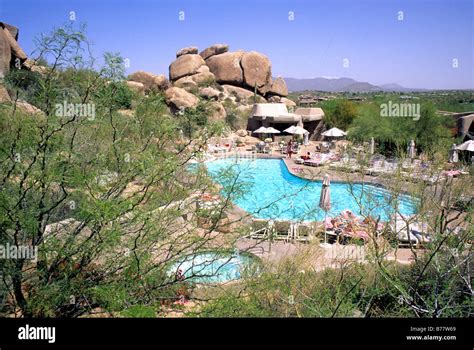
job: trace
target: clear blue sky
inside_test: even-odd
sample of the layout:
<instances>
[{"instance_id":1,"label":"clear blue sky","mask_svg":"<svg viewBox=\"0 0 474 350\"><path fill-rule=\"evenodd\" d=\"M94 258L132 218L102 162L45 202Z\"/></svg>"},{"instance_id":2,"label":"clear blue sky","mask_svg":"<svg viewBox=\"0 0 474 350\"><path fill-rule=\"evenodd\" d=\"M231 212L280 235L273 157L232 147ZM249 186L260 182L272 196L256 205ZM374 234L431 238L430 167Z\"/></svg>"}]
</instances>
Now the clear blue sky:
<instances>
[{"instance_id":1,"label":"clear blue sky","mask_svg":"<svg viewBox=\"0 0 474 350\"><path fill-rule=\"evenodd\" d=\"M118 0L0 0L0 19L20 28L20 43L28 54L34 50L33 38L42 32L46 33L69 20L69 11L75 11L77 23L86 22L88 38L93 42L94 55L100 56L105 52L119 52L132 63L129 71L144 70L167 75L169 63L173 60L178 49L187 46L198 46L200 50L214 43L228 43L231 50L254 50L267 54L271 60L274 76L305 78L325 76L336 77L348 77L375 84L396 83L408 87L439 88L474 88L474 17L473 0L410 0L406 1L392 0L252 0L136 0L132 1ZM397 20L398 11L403 11L404 21ZM184 11L185 21L179 21L179 11ZM349 67L343 68L343 58L349 59ZM452 68L453 59L458 59L459 68ZM290 11L294 12L294 21L288 20Z\"/></svg>"}]
</instances>

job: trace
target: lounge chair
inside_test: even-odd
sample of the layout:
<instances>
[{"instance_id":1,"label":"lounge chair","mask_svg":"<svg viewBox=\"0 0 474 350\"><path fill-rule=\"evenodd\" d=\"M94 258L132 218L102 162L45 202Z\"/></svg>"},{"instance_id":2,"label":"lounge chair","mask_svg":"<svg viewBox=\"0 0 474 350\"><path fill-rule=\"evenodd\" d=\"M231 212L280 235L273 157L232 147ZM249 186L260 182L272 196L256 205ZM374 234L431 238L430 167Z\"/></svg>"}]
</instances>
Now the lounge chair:
<instances>
[{"instance_id":1,"label":"lounge chair","mask_svg":"<svg viewBox=\"0 0 474 350\"><path fill-rule=\"evenodd\" d=\"M293 239L293 224L289 221L275 221L273 227L272 226L273 234L273 238L276 240L282 240L289 241Z\"/></svg>"},{"instance_id":2,"label":"lounge chair","mask_svg":"<svg viewBox=\"0 0 474 350\"><path fill-rule=\"evenodd\" d=\"M296 160L295 158L295 163L298 164L304 164L304 162L305 160L301 158L297 158Z\"/></svg>"},{"instance_id":3,"label":"lounge chair","mask_svg":"<svg viewBox=\"0 0 474 350\"><path fill-rule=\"evenodd\" d=\"M295 240L302 242L309 242L313 240L315 235L315 229L313 225L314 224L304 223L296 223L294 227L294 236Z\"/></svg>"},{"instance_id":4,"label":"lounge chair","mask_svg":"<svg viewBox=\"0 0 474 350\"><path fill-rule=\"evenodd\" d=\"M400 248L415 247L415 248L419 247L420 243L419 239L410 231L409 233L409 237L408 238L407 233L406 229L403 230L397 233L398 243L399 241L398 245Z\"/></svg>"},{"instance_id":5,"label":"lounge chair","mask_svg":"<svg viewBox=\"0 0 474 350\"><path fill-rule=\"evenodd\" d=\"M321 161L312 159L308 160L306 160L304 161L304 165L317 167L322 165Z\"/></svg>"},{"instance_id":6,"label":"lounge chair","mask_svg":"<svg viewBox=\"0 0 474 350\"><path fill-rule=\"evenodd\" d=\"M252 230L249 236L253 239L265 239L269 237L272 225L272 223L267 220L259 219L254 219L251 224L251 230Z\"/></svg>"}]
</instances>

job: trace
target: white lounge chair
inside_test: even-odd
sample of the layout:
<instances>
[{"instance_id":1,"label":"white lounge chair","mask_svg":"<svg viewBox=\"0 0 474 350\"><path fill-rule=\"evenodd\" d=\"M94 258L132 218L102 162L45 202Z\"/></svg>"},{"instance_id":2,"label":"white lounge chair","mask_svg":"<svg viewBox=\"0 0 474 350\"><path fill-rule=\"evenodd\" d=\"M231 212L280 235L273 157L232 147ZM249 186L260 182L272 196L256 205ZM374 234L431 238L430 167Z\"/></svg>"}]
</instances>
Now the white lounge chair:
<instances>
[{"instance_id":1,"label":"white lounge chair","mask_svg":"<svg viewBox=\"0 0 474 350\"><path fill-rule=\"evenodd\" d=\"M269 238L272 228L272 222L267 220L259 219L254 219L251 224L251 230L252 230L249 236L250 238L255 239L260 239L260 240Z\"/></svg>"},{"instance_id":2,"label":"white lounge chair","mask_svg":"<svg viewBox=\"0 0 474 350\"><path fill-rule=\"evenodd\" d=\"M293 223L289 221L275 221L272 228L272 237L276 240L283 240L288 242L293 239Z\"/></svg>"},{"instance_id":3,"label":"white lounge chair","mask_svg":"<svg viewBox=\"0 0 474 350\"><path fill-rule=\"evenodd\" d=\"M313 224L307 223L296 223L294 226L294 236L295 240L302 242L309 242L313 240L315 235L315 228Z\"/></svg>"}]
</instances>

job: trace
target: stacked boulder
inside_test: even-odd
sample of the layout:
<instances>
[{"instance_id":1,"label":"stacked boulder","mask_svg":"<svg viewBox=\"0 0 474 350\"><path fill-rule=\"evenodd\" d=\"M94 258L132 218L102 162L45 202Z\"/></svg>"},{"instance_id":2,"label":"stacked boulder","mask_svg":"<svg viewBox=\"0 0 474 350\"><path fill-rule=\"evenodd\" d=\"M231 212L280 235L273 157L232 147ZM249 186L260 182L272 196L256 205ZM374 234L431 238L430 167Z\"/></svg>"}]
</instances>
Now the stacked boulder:
<instances>
[{"instance_id":1,"label":"stacked boulder","mask_svg":"<svg viewBox=\"0 0 474 350\"><path fill-rule=\"evenodd\" d=\"M128 76L128 80L127 85L133 90L140 93L146 93L152 91L163 91L170 87L170 84L167 78L163 75L155 75L151 73L142 71L138 71Z\"/></svg>"},{"instance_id":2,"label":"stacked boulder","mask_svg":"<svg viewBox=\"0 0 474 350\"><path fill-rule=\"evenodd\" d=\"M129 76L129 87L141 93L146 93L152 90L159 90L164 92L168 103L171 107L179 109L197 106L199 100L196 95L208 100L216 107L217 115L221 118L225 117L225 110L221 102L228 101L238 106L248 106L255 101L259 103L272 102L282 102L290 106L294 105L293 101L286 98L288 91L285 81L281 78L272 79L271 63L268 57L261 53L254 51L247 52L242 50L231 52L227 44L215 44L199 52L197 47L191 46L180 49L176 54L176 59L169 65L169 80L162 76L156 76L150 73L142 72L137 72Z\"/></svg>"},{"instance_id":3,"label":"stacked boulder","mask_svg":"<svg viewBox=\"0 0 474 350\"><path fill-rule=\"evenodd\" d=\"M203 86L212 84L215 80L215 76L210 71L203 58L198 53L198 49L195 47L187 47L178 51L176 55L177 57L175 61L170 64L169 69L169 79L173 82L173 86L189 90Z\"/></svg>"},{"instance_id":4,"label":"stacked boulder","mask_svg":"<svg viewBox=\"0 0 474 350\"><path fill-rule=\"evenodd\" d=\"M22 68L23 64L27 59L26 55L19 45L17 41L19 32L18 28L3 22L0 22L0 77L4 77L10 70L11 66L16 66L18 68Z\"/></svg>"}]
</instances>

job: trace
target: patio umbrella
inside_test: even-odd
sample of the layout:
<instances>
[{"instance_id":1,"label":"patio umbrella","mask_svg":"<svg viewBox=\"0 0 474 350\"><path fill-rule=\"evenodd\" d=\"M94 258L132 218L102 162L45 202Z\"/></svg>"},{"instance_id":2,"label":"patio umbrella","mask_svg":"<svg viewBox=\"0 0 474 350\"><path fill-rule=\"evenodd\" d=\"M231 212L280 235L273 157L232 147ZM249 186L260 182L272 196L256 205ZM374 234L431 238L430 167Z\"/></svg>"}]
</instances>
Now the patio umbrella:
<instances>
[{"instance_id":1,"label":"patio umbrella","mask_svg":"<svg viewBox=\"0 0 474 350\"><path fill-rule=\"evenodd\" d=\"M296 126L293 131L293 134L298 135L310 134L309 133L309 131L308 131L302 127L298 126Z\"/></svg>"},{"instance_id":2,"label":"patio umbrella","mask_svg":"<svg viewBox=\"0 0 474 350\"><path fill-rule=\"evenodd\" d=\"M259 128L254 131L253 132L253 133L258 134L264 134L268 132L266 127L263 127L263 126ZM260 139L262 139L262 136L260 136Z\"/></svg>"},{"instance_id":3,"label":"patio umbrella","mask_svg":"<svg viewBox=\"0 0 474 350\"><path fill-rule=\"evenodd\" d=\"M268 129L262 126L263 127L258 128L257 130L253 131L253 133L260 134L268 133L267 129L268 131Z\"/></svg>"},{"instance_id":4,"label":"patio umbrella","mask_svg":"<svg viewBox=\"0 0 474 350\"><path fill-rule=\"evenodd\" d=\"M296 126L293 125L288 128L283 131L291 134L293 134L296 127Z\"/></svg>"},{"instance_id":5,"label":"patio umbrella","mask_svg":"<svg viewBox=\"0 0 474 350\"><path fill-rule=\"evenodd\" d=\"M374 154L375 148L375 142L373 136L371 139L369 152L371 153L369 154Z\"/></svg>"},{"instance_id":6,"label":"patio umbrella","mask_svg":"<svg viewBox=\"0 0 474 350\"><path fill-rule=\"evenodd\" d=\"M266 133L269 134L277 134L281 133L280 131L272 127L268 127L267 129L266 127ZM272 138L273 140L273 135Z\"/></svg>"},{"instance_id":7,"label":"patio umbrella","mask_svg":"<svg viewBox=\"0 0 474 350\"><path fill-rule=\"evenodd\" d=\"M451 149L450 151L449 162L452 163L457 163L459 161L458 152L456 146L456 144L453 144Z\"/></svg>"},{"instance_id":8,"label":"patio umbrella","mask_svg":"<svg viewBox=\"0 0 474 350\"><path fill-rule=\"evenodd\" d=\"M281 133L280 131L272 127L268 127L267 129L266 127L266 133L273 134L277 134Z\"/></svg>"},{"instance_id":9,"label":"patio umbrella","mask_svg":"<svg viewBox=\"0 0 474 350\"><path fill-rule=\"evenodd\" d=\"M408 145L407 151L409 159L414 159L416 155L415 150L415 144L414 140L411 140Z\"/></svg>"},{"instance_id":10,"label":"patio umbrella","mask_svg":"<svg viewBox=\"0 0 474 350\"><path fill-rule=\"evenodd\" d=\"M328 174L325 174L324 178L323 178L321 194L320 193L319 207L325 211L325 223L327 214L331 207L330 192L330 178ZM325 228L325 243L327 243L326 230Z\"/></svg>"},{"instance_id":11,"label":"patio umbrella","mask_svg":"<svg viewBox=\"0 0 474 350\"><path fill-rule=\"evenodd\" d=\"M335 127L334 127L322 133L323 136L330 137L342 137L346 135L346 132L343 131Z\"/></svg>"},{"instance_id":12,"label":"patio umbrella","mask_svg":"<svg viewBox=\"0 0 474 350\"><path fill-rule=\"evenodd\" d=\"M460 150L474 152L474 141L472 140L470 140L465 142L459 146L456 147L457 150Z\"/></svg>"}]
</instances>

